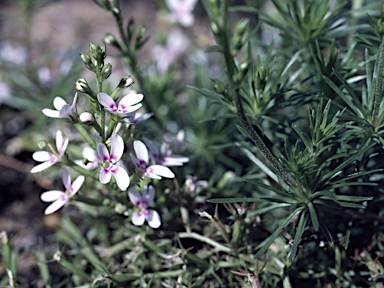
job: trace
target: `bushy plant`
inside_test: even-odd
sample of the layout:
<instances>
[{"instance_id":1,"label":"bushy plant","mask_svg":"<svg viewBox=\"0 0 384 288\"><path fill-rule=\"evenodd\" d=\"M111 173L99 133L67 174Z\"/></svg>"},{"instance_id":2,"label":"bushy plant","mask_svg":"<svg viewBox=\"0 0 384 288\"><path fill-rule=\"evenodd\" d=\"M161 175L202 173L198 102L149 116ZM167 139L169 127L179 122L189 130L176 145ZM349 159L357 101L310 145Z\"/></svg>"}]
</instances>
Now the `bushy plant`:
<instances>
[{"instance_id":1,"label":"bushy plant","mask_svg":"<svg viewBox=\"0 0 384 288\"><path fill-rule=\"evenodd\" d=\"M174 0L158 1L165 28L158 30L160 45L155 47L153 60L145 61L139 56L149 39L146 28L123 15L119 0L94 0L111 18L118 31L89 43L89 50L81 53L79 59L86 68L75 82L71 96L66 92L44 104L40 117L55 118L40 122L39 127L55 133L40 134L39 150L31 156L38 162L31 171L37 179L41 175L54 179L55 189L41 193L42 202L51 202L43 213L52 214L62 208L60 229L55 233L57 245L35 251L41 276L30 280L17 273L17 253L6 233L2 234L5 271L1 284L11 286L84 287L381 287L383 275L382 259L383 215L383 131L384 7L381 1L272 0L261 3L257 1L203 0ZM114 83L114 71L106 56L111 52L126 66L128 74ZM31 92L26 101L37 95Z\"/></svg>"}]
</instances>

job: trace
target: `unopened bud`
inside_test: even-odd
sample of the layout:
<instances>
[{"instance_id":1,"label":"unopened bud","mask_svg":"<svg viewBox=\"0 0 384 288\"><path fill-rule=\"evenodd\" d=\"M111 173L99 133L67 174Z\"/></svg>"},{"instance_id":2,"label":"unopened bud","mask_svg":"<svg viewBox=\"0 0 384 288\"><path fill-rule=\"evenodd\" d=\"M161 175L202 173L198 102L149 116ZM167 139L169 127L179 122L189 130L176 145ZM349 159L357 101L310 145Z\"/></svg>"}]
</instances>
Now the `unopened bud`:
<instances>
[{"instance_id":1,"label":"unopened bud","mask_svg":"<svg viewBox=\"0 0 384 288\"><path fill-rule=\"evenodd\" d=\"M124 89L127 88L132 85L133 81L131 77L129 76L124 76L121 80L119 84L118 83L118 88Z\"/></svg>"},{"instance_id":2,"label":"unopened bud","mask_svg":"<svg viewBox=\"0 0 384 288\"><path fill-rule=\"evenodd\" d=\"M53 258L55 261L60 262L61 261L62 253L60 251L56 251L58 252L54 253Z\"/></svg>"},{"instance_id":3,"label":"unopened bud","mask_svg":"<svg viewBox=\"0 0 384 288\"><path fill-rule=\"evenodd\" d=\"M78 91L84 93L88 93L89 89L89 87L87 81L83 78L81 78L77 80L75 86Z\"/></svg>"},{"instance_id":4,"label":"unopened bud","mask_svg":"<svg viewBox=\"0 0 384 288\"><path fill-rule=\"evenodd\" d=\"M115 212L119 214L123 214L126 210L128 208L124 205L120 203L117 203L115 207Z\"/></svg>"},{"instance_id":5,"label":"unopened bud","mask_svg":"<svg viewBox=\"0 0 384 288\"><path fill-rule=\"evenodd\" d=\"M80 57L84 64L87 68L88 69L92 71L96 70L95 69L95 65L92 63L92 59L91 58L88 54L82 53L81 52Z\"/></svg>"},{"instance_id":6,"label":"unopened bud","mask_svg":"<svg viewBox=\"0 0 384 288\"><path fill-rule=\"evenodd\" d=\"M112 65L109 63L107 63L102 69L102 75L104 79L110 78L108 77L111 75L112 71Z\"/></svg>"},{"instance_id":7,"label":"unopened bud","mask_svg":"<svg viewBox=\"0 0 384 288\"><path fill-rule=\"evenodd\" d=\"M107 34L107 35L104 39L104 43L107 43L105 44L111 45L115 47L120 50L121 50L121 46L120 45L116 39L112 34Z\"/></svg>"},{"instance_id":8,"label":"unopened bud","mask_svg":"<svg viewBox=\"0 0 384 288\"><path fill-rule=\"evenodd\" d=\"M94 121L94 117L91 113L87 112L82 112L84 113L81 113L79 117L81 122L90 122Z\"/></svg>"},{"instance_id":9,"label":"unopened bud","mask_svg":"<svg viewBox=\"0 0 384 288\"><path fill-rule=\"evenodd\" d=\"M44 149L46 146L46 141L42 140L40 140L37 145L38 145L39 149Z\"/></svg>"}]
</instances>

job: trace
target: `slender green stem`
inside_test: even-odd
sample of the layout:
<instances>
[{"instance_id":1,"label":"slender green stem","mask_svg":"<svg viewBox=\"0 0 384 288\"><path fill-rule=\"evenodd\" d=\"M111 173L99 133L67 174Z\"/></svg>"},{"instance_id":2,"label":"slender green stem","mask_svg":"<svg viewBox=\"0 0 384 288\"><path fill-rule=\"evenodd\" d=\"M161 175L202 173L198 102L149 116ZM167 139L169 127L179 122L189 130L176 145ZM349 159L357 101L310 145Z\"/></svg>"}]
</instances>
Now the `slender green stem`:
<instances>
[{"instance_id":1,"label":"slender green stem","mask_svg":"<svg viewBox=\"0 0 384 288\"><path fill-rule=\"evenodd\" d=\"M211 239L201 235L194 232L190 233L185 232L181 232L177 234L179 238L190 238L195 239L213 246L214 247L218 250L223 252L230 253L232 252L232 249L229 247L223 245Z\"/></svg>"},{"instance_id":2,"label":"slender green stem","mask_svg":"<svg viewBox=\"0 0 384 288\"><path fill-rule=\"evenodd\" d=\"M372 118L372 124L375 128L379 124L381 124L377 122L380 111L380 107L382 99L382 92L383 94L382 88L384 64L384 36L382 39L377 58L377 74L374 99L374 104Z\"/></svg>"},{"instance_id":3,"label":"slender green stem","mask_svg":"<svg viewBox=\"0 0 384 288\"><path fill-rule=\"evenodd\" d=\"M89 134L87 130L85 129L81 123L74 123L74 126L87 142L95 151L96 149L96 144L94 140Z\"/></svg>"},{"instance_id":4,"label":"slender green stem","mask_svg":"<svg viewBox=\"0 0 384 288\"><path fill-rule=\"evenodd\" d=\"M219 26L219 28L221 31L219 42L222 46L229 79L231 96L235 103L236 113L241 125L245 130L253 142L257 147L265 158L269 161L272 166L281 177L286 181L288 185L294 189L296 189L297 185L293 179L288 175L281 163L271 152L249 122L245 114L242 104L240 93L240 88L236 87L232 77L235 75L237 69L231 54L229 37L228 22L228 10L229 2L228 0L224 0L222 6L221 17L222 21Z\"/></svg>"}]
</instances>

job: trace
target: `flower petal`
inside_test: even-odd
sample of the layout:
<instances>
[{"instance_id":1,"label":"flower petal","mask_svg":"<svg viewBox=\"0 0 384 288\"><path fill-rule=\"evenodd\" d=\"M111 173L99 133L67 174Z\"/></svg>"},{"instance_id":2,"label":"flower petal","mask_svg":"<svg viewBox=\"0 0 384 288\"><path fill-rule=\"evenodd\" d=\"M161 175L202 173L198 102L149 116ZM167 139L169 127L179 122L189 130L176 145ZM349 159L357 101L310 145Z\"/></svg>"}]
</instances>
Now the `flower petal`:
<instances>
[{"instance_id":1,"label":"flower petal","mask_svg":"<svg viewBox=\"0 0 384 288\"><path fill-rule=\"evenodd\" d=\"M109 183L111 179L111 174L112 174L110 170L103 168L101 168L99 177L99 181L103 184Z\"/></svg>"},{"instance_id":2,"label":"flower petal","mask_svg":"<svg viewBox=\"0 0 384 288\"><path fill-rule=\"evenodd\" d=\"M41 194L40 199L45 202L51 202L56 200L59 199L62 194L66 194L62 191L56 190L50 190L52 191L47 191Z\"/></svg>"},{"instance_id":3,"label":"flower petal","mask_svg":"<svg viewBox=\"0 0 384 288\"><path fill-rule=\"evenodd\" d=\"M116 163L121 157L123 153L124 149L124 143L121 137L117 134L113 134L110 139L111 143L111 150L110 159L113 160L113 163Z\"/></svg>"},{"instance_id":4,"label":"flower petal","mask_svg":"<svg viewBox=\"0 0 384 288\"><path fill-rule=\"evenodd\" d=\"M81 175L77 177L74 181L72 185L72 190L71 197L78 192L78 191L81 187L84 182L85 178L85 177Z\"/></svg>"},{"instance_id":5,"label":"flower petal","mask_svg":"<svg viewBox=\"0 0 384 288\"><path fill-rule=\"evenodd\" d=\"M71 190L69 189L67 189L71 187L71 177L67 169L65 168L63 168L62 173L62 178L64 186L67 190Z\"/></svg>"},{"instance_id":6,"label":"flower petal","mask_svg":"<svg viewBox=\"0 0 384 288\"><path fill-rule=\"evenodd\" d=\"M66 104L60 109L59 114L60 118L68 118L73 112L71 106L68 104Z\"/></svg>"},{"instance_id":7,"label":"flower petal","mask_svg":"<svg viewBox=\"0 0 384 288\"><path fill-rule=\"evenodd\" d=\"M55 109L59 110L66 104L67 104L65 100L61 97L57 96L59 97L55 97L53 103L53 107L54 105Z\"/></svg>"},{"instance_id":8,"label":"flower petal","mask_svg":"<svg viewBox=\"0 0 384 288\"><path fill-rule=\"evenodd\" d=\"M46 151L38 151L33 153L32 158L36 161L40 162L49 161L51 156L51 153L50 153Z\"/></svg>"},{"instance_id":9,"label":"flower petal","mask_svg":"<svg viewBox=\"0 0 384 288\"><path fill-rule=\"evenodd\" d=\"M152 172L163 177L170 178L174 178L175 176L175 174L167 167L160 165L153 165L149 167L147 167L152 169Z\"/></svg>"},{"instance_id":10,"label":"flower petal","mask_svg":"<svg viewBox=\"0 0 384 288\"><path fill-rule=\"evenodd\" d=\"M134 149L138 160L142 160L148 163L149 155L148 157L148 152L147 148L144 143L139 140L135 140L133 144Z\"/></svg>"},{"instance_id":11,"label":"flower petal","mask_svg":"<svg viewBox=\"0 0 384 288\"><path fill-rule=\"evenodd\" d=\"M132 216L132 223L136 226L141 226L143 225L145 220L145 216L144 213L142 213L134 212Z\"/></svg>"},{"instance_id":12,"label":"flower petal","mask_svg":"<svg viewBox=\"0 0 384 288\"><path fill-rule=\"evenodd\" d=\"M33 173L34 173L40 172L50 167L56 163L57 162L53 162L47 161L43 163L33 167L30 172Z\"/></svg>"},{"instance_id":13,"label":"flower petal","mask_svg":"<svg viewBox=\"0 0 384 288\"><path fill-rule=\"evenodd\" d=\"M156 228L160 227L161 223L161 221L160 216L158 212L154 210L149 210L149 214L146 218L147 221L150 227L155 228Z\"/></svg>"},{"instance_id":14,"label":"flower petal","mask_svg":"<svg viewBox=\"0 0 384 288\"><path fill-rule=\"evenodd\" d=\"M116 103L115 102L108 94L104 93L99 93L97 96L98 100L100 104L107 108L107 110L111 111L112 112L113 107L116 107Z\"/></svg>"},{"instance_id":15,"label":"flower petal","mask_svg":"<svg viewBox=\"0 0 384 288\"><path fill-rule=\"evenodd\" d=\"M48 206L44 212L45 215L51 214L55 212L60 209L60 208L66 204L67 200L58 199L50 205Z\"/></svg>"},{"instance_id":16,"label":"flower petal","mask_svg":"<svg viewBox=\"0 0 384 288\"><path fill-rule=\"evenodd\" d=\"M153 186L150 185L144 188L142 193L143 193L142 197L143 201L145 199L149 206L153 202L155 195L155 190Z\"/></svg>"},{"instance_id":17,"label":"flower petal","mask_svg":"<svg viewBox=\"0 0 384 288\"><path fill-rule=\"evenodd\" d=\"M141 196L138 191L134 188L130 188L128 192L128 195L130 200L133 205L138 206L139 204L142 200Z\"/></svg>"},{"instance_id":18,"label":"flower petal","mask_svg":"<svg viewBox=\"0 0 384 288\"><path fill-rule=\"evenodd\" d=\"M113 170L112 168L112 173L114 176L116 180L118 186L121 190L125 191L128 187L130 183L130 180L128 174L123 168L116 165L115 164Z\"/></svg>"},{"instance_id":19,"label":"flower petal","mask_svg":"<svg viewBox=\"0 0 384 288\"><path fill-rule=\"evenodd\" d=\"M63 138L62 133L59 129L56 134L56 147L58 151L60 151L63 145Z\"/></svg>"},{"instance_id":20,"label":"flower petal","mask_svg":"<svg viewBox=\"0 0 384 288\"><path fill-rule=\"evenodd\" d=\"M105 144L101 143L99 143L97 147L98 157L99 155L99 160L102 162L108 161L110 157L109 156L109 152Z\"/></svg>"},{"instance_id":21,"label":"flower petal","mask_svg":"<svg viewBox=\"0 0 384 288\"><path fill-rule=\"evenodd\" d=\"M60 113L59 111L46 108L42 110L43 114L49 117L54 118L60 118Z\"/></svg>"},{"instance_id":22,"label":"flower petal","mask_svg":"<svg viewBox=\"0 0 384 288\"><path fill-rule=\"evenodd\" d=\"M127 106L131 106L138 103L143 100L144 96L143 94L132 94L132 93L123 97L119 103L119 104L123 104Z\"/></svg>"}]
</instances>

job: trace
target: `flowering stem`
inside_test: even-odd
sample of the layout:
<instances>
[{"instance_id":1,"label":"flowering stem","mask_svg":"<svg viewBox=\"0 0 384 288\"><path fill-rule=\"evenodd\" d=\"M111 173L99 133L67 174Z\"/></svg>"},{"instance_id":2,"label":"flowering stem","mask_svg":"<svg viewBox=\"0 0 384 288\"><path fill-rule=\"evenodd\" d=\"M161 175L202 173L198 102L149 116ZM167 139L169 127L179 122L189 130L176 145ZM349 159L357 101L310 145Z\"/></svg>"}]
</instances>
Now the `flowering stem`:
<instances>
[{"instance_id":1,"label":"flowering stem","mask_svg":"<svg viewBox=\"0 0 384 288\"><path fill-rule=\"evenodd\" d=\"M89 205L96 206L103 206L103 201L102 201L98 199L89 198L78 194L77 193L74 197L74 199L75 201L85 203Z\"/></svg>"},{"instance_id":2,"label":"flowering stem","mask_svg":"<svg viewBox=\"0 0 384 288\"><path fill-rule=\"evenodd\" d=\"M219 24L219 31L221 32L218 36L218 42L222 46L229 79L230 89L230 94L235 103L236 113L241 125L245 130L253 142L263 155L269 162L276 171L286 182L289 186L294 189L298 186L295 182L286 172L280 161L275 157L249 122L245 114L240 97L240 89L237 84L234 83L234 77L237 69L230 50L230 44L228 33L228 10L229 2L228 0L224 0L221 9L222 7L221 15L222 13L221 21Z\"/></svg>"},{"instance_id":3,"label":"flowering stem","mask_svg":"<svg viewBox=\"0 0 384 288\"><path fill-rule=\"evenodd\" d=\"M372 117L372 124L375 128L379 124L378 122L378 118L380 110L380 107L382 99L382 92L383 94L382 87L383 76L384 64L384 36L380 45L379 50L377 57L377 73L375 90L374 97L374 105Z\"/></svg>"},{"instance_id":4,"label":"flowering stem","mask_svg":"<svg viewBox=\"0 0 384 288\"><path fill-rule=\"evenodd\" d=\"M94 140L91 137L86 129L84 129L83 125L80 123L74 123L74 125L75 127L87 142L95 151L96 149L96 144Z\"/></svg>"}]
</instances>

